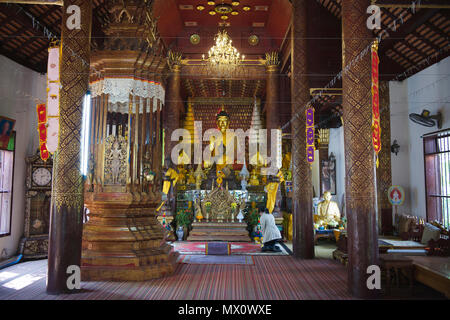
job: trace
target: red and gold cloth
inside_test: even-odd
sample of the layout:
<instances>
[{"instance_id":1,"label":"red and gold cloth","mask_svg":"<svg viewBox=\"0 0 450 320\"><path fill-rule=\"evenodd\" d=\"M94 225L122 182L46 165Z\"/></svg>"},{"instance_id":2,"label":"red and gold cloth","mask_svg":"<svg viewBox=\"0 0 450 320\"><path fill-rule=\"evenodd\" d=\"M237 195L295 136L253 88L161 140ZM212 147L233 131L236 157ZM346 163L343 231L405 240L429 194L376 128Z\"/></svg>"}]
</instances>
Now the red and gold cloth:
<instances>
[{"instance_id":1,"label":"red and gold cloth","mask_svg":"<svg viewBox=\"0 0 450 320\"><path fill-rule=\"evenodd\" d=\"M46 125L47 121L47 112L46 105L44 104L38 104L37 107L38 128L40 148L40 155L42 159L42 160L46 161L49 157L49 152L47 148L47 129Z\"/></svg>"},{"instance_id":2,"label":"red and gold cloth","mask_svg":"<svg viewBox=\"0 0 450 320\"><path fill-rule=\"evenodd\" d=\"M378 155L381 150L381 128L380 121L379 98L379 73L378 40L375 40L372 46L371 54L372 68L372 136L373 148L375 152L376 156L376 166L378 167L379 164Z\"/></svg>"}]
</instances>

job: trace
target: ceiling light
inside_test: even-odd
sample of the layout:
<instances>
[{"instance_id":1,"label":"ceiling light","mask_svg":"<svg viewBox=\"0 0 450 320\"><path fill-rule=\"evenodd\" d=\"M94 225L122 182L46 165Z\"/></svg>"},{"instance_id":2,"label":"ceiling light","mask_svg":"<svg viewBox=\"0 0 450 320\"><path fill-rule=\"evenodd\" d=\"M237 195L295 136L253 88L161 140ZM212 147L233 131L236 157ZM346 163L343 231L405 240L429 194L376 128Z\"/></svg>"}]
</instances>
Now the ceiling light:
<instances>
[{"instance_id":1,"label":"ceiling light","mask_svg":"<svg viewBox=\"0 0 450 320\"><path fill-rule=\"evenodd\" d=\"M233 6L239 6L240 5L240 1L236 0L233 0L232 3Z\"/></svg>"},{"instance_id":2,"label":"ceiling light","mask_svg":"<svg viewBox=\"0 0 450 320\"><path fill-rule=\"evenodd\" d=\"M237 11L232 11L231 14L233 15L237 15L240 13Z\"/></svg>"},{"instance_id":3,"label":"ceiling light","mask_svg":"<svg viewBox=\"0 0 450 320\"><path fill-rule=\"evenodd\" d=\"M223 3L215 6L215 11L220 14L227 14L233 11L232 6L228 4L224 3Z\"/></svg>"},{"instance_id":4,"label":"ceiling light","mask_svg":"<svg viewBox=\"0 0 450 320\"><path fill-rule=\"evenodd\" d=\"M221 18L223 20L227 20L229 17L226 15L222 15Z\"/></svg>"},{"instance_id":5,"label":"ceiling light","mask_svg":"<svg viewBox=\"0 0 450 320\"><path fill-rule=\"evenodd\" d=\"M213 6L211 5L215 5L215 1L208 1L207 4Z\"/></svg>"},{"instance_id":6,"label":"ceiling light","mask_svg":"<svg viewBox=\"0 0 450 320\"><path fill-rule=\"evenodd\" d=\"M232 45L232 41L225 30L218 32L215 38L215 45L209 50L207 59L204 54L202 57L209 64L213 66L221 65L222 66L227 66L232 68L237 66L241 64L244 58L244 57L240 55L236 48Z\"/></svg>"},{"instance_id":7,"label":"ceiling light","mask_svg":"<svg viewBox=\"0 0 450 320\"><path fill-rule=\"evenodd\" d=\"M210 9L209 14L213 16L214 15L217 13L213 10L211 10Z\"/></svg>"},{"instance_id":8,"label":"ceiling light","mask_svg":"<svg viewBox=\"0 0 450 320\"><path fill-rule=\"evenodd\" d=\"M196 9L200 11L204 10L206 8L202 5L197 5Z\"/></svg>"},{"instance_id":9,"label":"ceiling light","mask_svg":"<svg viewBox=\"0 0 450 320\"><path fill-rule=\"evenodd\" d=\"M250 11L251 9L251 7L249 6L244 6L243 9L245 11Z\"/></svg>"}]
</instances>

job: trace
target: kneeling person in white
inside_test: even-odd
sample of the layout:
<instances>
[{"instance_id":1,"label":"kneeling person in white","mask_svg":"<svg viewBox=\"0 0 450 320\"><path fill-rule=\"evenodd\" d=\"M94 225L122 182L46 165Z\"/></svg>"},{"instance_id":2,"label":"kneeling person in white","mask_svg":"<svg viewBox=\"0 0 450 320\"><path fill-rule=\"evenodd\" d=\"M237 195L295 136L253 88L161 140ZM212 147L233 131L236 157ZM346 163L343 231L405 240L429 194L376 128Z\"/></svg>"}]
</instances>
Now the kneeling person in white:
<instances>
[{"instance_id":1,"label":"kneeling person in white","mask_svg":"<svg viewBox=\"0 0 450 320\"><path fill-rule=\"evenodd\" d=\"M263 243L264 245L262 249L263 252L268 251L281 252L281 249L274 244L281 240L281 234L278 228L275 223L275 219L273 215L269 212L270 211L266 208L260 218L261 231L263 236Z\"/></svg>"}]
</instances>

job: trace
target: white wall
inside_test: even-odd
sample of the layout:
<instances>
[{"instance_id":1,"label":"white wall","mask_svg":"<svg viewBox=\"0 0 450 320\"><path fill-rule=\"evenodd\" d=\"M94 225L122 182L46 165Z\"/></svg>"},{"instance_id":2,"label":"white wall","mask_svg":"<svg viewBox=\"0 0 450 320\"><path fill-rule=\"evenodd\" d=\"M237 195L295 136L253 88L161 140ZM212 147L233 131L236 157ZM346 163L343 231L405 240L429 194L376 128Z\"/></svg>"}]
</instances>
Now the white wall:
<instances>
[{"instance_id":1,"label":"white wall","mask_svg":"<svg viewBox=\"0 0 450 320\"><path fill-rule=\"evenodd\" d=\"M344 133L343 126L337 129L331 128L330 130L329 145L328 150L329 156L332 152L336 159L336 192L337 194L333 196L333 200L337 202L341 211L342 211L343 207L344 198L345 190L345 166ZM341 215L345 213L341 212Z\"/></svg>"},{"instance_id":2,"label":"white wall","mask_svg":"<svg viewBox=\"0 0 450 320\"><path fill-rule=\"evenodd\" d=\"M450 128L450 56L440 62L435 64L402 82L390 82L391 128L391 141L397 139L400 149L398 156L392 155L392 183L404 186L406 195L405 205L399 208L399 212L411 213L416 216L426 218L424 164L423 153L423 143L421 136L426 133L437 131L437 127L429 128L414 123L407 117L411 113L421 113L423 109L427 109L433 114L440 110L443 115L442 129Z\"/></svg>"},{"instance_id":3,"label":"white wall","mask_svg":"<svg viewBox=\"0 0 450 320\"><path fill-rule=\"evenodd\" d=\"M16 138L16 145L14 170L14 185L11 232L10 236L0 238L0 252L6 248L8 258L17 253L19 242L24 230L25 190L25 180L26 170L25 157L35 154L39 147L39 143L37 133L36 99L40 99L40 102L45 102L46 92L46 76L40 74L20 65L5 57L0 55L0 96L1 100L0 107L0 115L17 120L15 124Z\"/></svg>"},{"instance_id":4,"label":"white wall","mask_svg":"<svg viewBox=\"0 0 450 320\"><path fill-rule=\"evenodd\" d=\"M312 184L314 188L315 195L312 196L319 197L320 197L320 177L319 158L319 150L315 150L314 159L314 161L312 165Z\"/></svg>"}]
</instances>

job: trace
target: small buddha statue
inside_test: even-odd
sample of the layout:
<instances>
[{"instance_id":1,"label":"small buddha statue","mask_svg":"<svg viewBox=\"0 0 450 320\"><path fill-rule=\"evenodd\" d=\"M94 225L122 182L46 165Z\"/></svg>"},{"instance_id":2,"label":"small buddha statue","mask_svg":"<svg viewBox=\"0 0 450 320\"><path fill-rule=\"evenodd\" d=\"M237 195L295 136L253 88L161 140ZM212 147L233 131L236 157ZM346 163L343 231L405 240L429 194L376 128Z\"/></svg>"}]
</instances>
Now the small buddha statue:
<instances>
[{"instance_id":1,"label":"small buddha statue","mask_svg":"<svg viewBox=\"0 0 450 320\"><path fill-rule=\"evenodd\" d=\"M249 185L254 186L259 186L259 180L257 171L256 166L254 166L251 172L250 176Z\"/></svg>"},{"instance_id":2,"label":"small buddha statue","mask_svg":"<svg viewBox=\"0 0 450 320\"><path fill-rule=\"evenodd\" d=\"M179 167L178 165L178 173L179 171L178 181L180 185L185 185L186 183L186 176L187 170L183 167L185 166L180 165Z\"/></svg>"},{"instance_id":3,"label":"small buddha statue","mask_svg":"<svg viewBox=\"0 0 450 320\"><path fill-rule=\"evenodd\" d=\"M247 185L247 179L248 179L250 174L247 170L245 160L244 163L242 170L239 173L239 175L241 179L241 189L242 191L246 191Z\"/></svg>"},{"instance_id":4,"label":"small buddha statue","mask_svg":"<svg viewBox=\"0 0 450 320\"><path fill-rule=\"evenodd\" d=\"M187 184L196 184L196 180L194 174L195 176L194 171L192 166L191 166L188 172L187 177Z\"/></svg>"},{"instance_id":5,"label":"small buddha statue","mask_svg":"<svg viewBox=\"0 0 450 320\"><path fill-rule=\"evenodd\" d=\"M326 191L323 196L324 200L318 204L318 213L315 217L315 223L319 225L324 227L331 226L335 227L339 225L340 219L340 212L337 202L331 201L332 197L330 192Z\"/></svg>"},{"instance_id":6,"label":"small buddha statue","mask_svg":"<svg viewBox=\"0 0 450 320\"><path fill-rule=\"evenodd\" d=\"M205 177L205 175L201 167L201 164L199 164L194 174L196 189L200 190L201 188L202 181Z\"/></svg>"}]
</instances>

